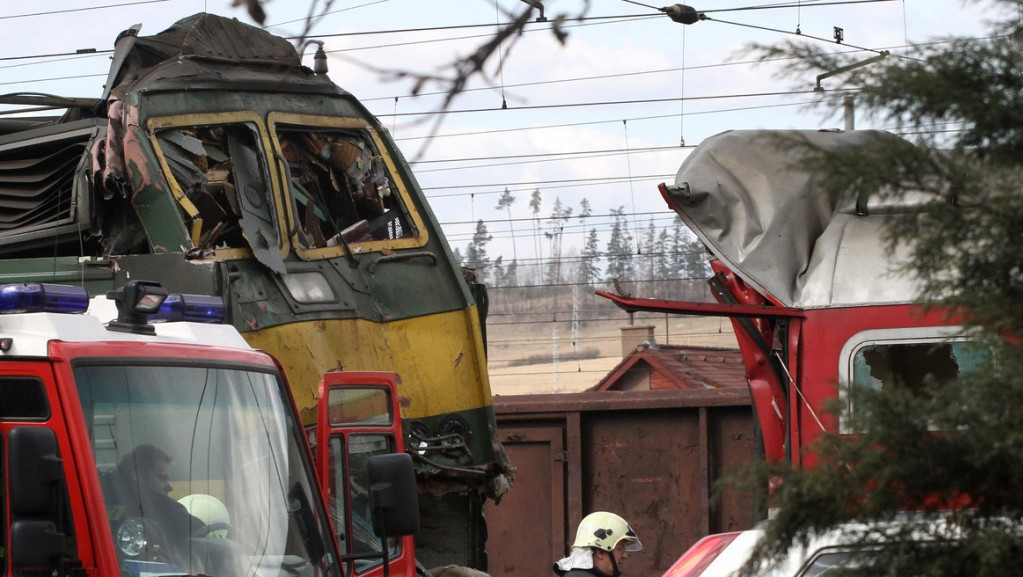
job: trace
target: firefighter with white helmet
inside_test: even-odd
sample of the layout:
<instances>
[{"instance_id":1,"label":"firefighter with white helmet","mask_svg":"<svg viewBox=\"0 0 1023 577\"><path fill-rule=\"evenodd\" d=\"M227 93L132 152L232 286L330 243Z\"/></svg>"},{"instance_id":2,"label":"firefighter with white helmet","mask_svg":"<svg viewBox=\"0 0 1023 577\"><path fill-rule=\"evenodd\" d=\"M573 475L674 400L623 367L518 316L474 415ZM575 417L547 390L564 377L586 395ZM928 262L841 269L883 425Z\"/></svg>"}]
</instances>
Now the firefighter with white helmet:
<instances>
[{"instance_id":1,"label":"firefighter with white helmet","mask_svg":"<svg viewBox=\"0 0 1023 577\"><path fill-rule=\"evenodd\" d=\"M626 520L616 514L604 511L589 513L579 524L570 555L553 564L555 573L564 577L621 577L620 564L630 553L641 550L643 546L636 533Z\"/></svg>"},{"instance_id":2,"label":"firefighter with white helmet","mask_svg":"<svg viewBox=\"0 0 1023 577\"><path fill-rule=\"evenodd\" d=\"M230 518L226 506L217 498L207 494L196 493L180 498L178 502L185 506L189 513L200 520L203 524L201 530L205 531L205 535L192 535L219 538L227 537L230 526Z\"/></svg>"}]
</instances>

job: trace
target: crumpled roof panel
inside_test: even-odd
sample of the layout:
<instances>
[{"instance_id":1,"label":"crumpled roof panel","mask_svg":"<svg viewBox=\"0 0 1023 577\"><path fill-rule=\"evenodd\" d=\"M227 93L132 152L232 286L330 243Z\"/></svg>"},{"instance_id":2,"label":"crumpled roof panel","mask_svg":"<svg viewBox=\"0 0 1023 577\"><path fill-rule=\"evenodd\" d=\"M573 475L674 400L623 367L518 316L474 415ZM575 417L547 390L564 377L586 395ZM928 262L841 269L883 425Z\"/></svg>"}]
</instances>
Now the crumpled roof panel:
<instances>
[{"instance_id":1,"label":"crumpled roof panel","mask_svg":"<svg viewBox=\"0 0 1023 577\"><path fill-rule=\"evenodd\" d=\"M917 296L917 283L899 269L906 253L901 250L890 256L885 252L885 215L857 215L855 197L834 198L820 185L819 176L801 166L800 146L785 146L786 139L802 139L812 146L829 149L870 143L873 139L896 138L883 131L797 131L741 130L722 133L705 140L683 162L667 195L669 204L715 256L746 282L775 302L789 307L806 308L908 302Z\"/></svg>"},{"instance_id":2,"label":"crumpled roof panel","mask_svg":"<svg viewBox=\"0 0 1023 577\"><path fill-rule=\"evenodd\" d=\"M288 66L300 66L300 57L291 43L264 30L242 23L236 19L205 13L200 13L181 19L165 31L152 36L139 37L134 48L143 59L144 65L151 66L168 59L180 56L194 56L242 61L253 60L275 61Z\"/></svg>"}]
</instances>

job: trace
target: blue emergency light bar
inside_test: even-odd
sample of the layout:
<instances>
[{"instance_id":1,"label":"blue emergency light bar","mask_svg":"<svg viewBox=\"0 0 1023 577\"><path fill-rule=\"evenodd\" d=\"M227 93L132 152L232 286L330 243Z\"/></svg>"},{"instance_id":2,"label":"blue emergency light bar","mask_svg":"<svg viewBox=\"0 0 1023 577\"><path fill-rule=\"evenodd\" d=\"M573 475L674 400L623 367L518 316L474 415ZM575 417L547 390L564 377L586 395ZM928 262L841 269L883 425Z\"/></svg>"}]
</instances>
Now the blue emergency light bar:
<instances>
[{"instance_id":1,"label":"blue emergency light bar","mask_svg":"<svg viewBox=\"0 0 1023 577\"><path fill-rule=\"evenodd\" d=\"M20 283L0 285L0 314L7 314L33 312L82 313L88 311L89 297L85 287L60 285L44 283Z\"/></svg>"},{"instance_id":2,"label":"blue emergency light bar","mask_svg":"<svg viewBox=\"0 0 1023 577\"><path fill-rule=\"evenodd\" d=\"M150 322L164 322L181 321L207 323L222 323L226 315L226 308L222 298L217 296L182 294L170 294L163 302L158 311L150 316Z\"/></svg>"}]
</instances>

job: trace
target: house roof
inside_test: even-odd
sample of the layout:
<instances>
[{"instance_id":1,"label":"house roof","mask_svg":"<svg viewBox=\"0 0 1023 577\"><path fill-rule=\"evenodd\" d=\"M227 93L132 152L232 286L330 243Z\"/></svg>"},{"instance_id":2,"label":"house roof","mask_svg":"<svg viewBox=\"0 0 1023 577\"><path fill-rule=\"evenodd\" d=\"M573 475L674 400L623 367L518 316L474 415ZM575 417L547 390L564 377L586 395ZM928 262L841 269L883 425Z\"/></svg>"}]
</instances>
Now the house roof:
<instances>
[{"instance_id":1,"label":"house roof","mask_svg":"<svg viewBox=\"0 0 1023 577\"><path fill-rule=\"evenodd\" d=\"M587 390L594 391L621 390L624 386L624 376L637 371L655 372L662 378L657 379L661 387L685 389L728 388L747 388L747 381L740 350L731 348L676 345L660 345L644 343L626 357L596 385Z\"/></svg>"}]
</instances>

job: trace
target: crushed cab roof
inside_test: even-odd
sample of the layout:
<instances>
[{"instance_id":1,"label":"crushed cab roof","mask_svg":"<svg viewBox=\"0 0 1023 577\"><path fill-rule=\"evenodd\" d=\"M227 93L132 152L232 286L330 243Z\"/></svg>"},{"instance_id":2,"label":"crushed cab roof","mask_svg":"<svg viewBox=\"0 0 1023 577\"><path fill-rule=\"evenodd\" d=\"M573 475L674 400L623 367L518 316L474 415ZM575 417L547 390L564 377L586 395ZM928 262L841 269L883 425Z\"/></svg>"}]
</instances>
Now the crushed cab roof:
<instances>
[{"instance_id":1,"label":"crushed cab roof","mask_svg":"<svg viewBox=\"0 0 1023 577\"><path fill-rule=\"evenodd\" d=\"M674 185L666 188L665 199L711 252L735 273L775 303L795 308L812 308L905 302L915 299L919 283L900 269L907 253L903 246L890 255L886 251L884 230L885 214L860 214L855 196L833 197L822 186L817 176L802 162L806 147L792 145L794 138L824 150L863 144L897 136L881 131L797 131L745 130L721 133L706 140L694 150L679 168Z\"/></svg>"}]
</instances>

